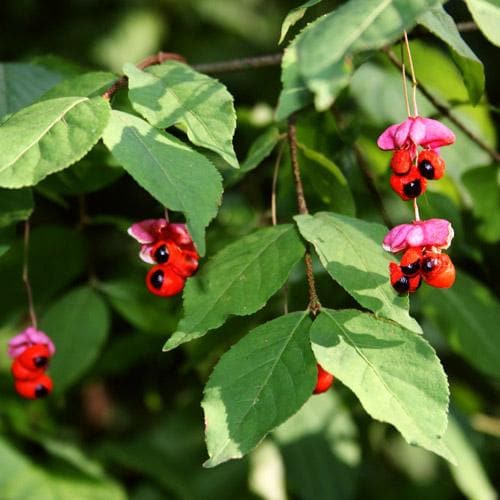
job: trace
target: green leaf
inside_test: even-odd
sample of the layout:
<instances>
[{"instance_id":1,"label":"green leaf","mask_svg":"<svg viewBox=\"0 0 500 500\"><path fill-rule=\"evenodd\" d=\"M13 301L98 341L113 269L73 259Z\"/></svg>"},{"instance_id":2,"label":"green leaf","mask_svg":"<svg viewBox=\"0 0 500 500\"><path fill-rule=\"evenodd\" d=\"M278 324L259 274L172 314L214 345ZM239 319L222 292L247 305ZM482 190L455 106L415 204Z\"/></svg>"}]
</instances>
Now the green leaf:
<instances>
[{"instance_id":1,"label":"green leaf","mask_svg":"<svg viewBox=\"0 0 500 500\"><path fill-rule=\"evenodd\" d=\"M26 219L30 216L33 210L33 197L30 189L22 189L16 190L4 189L0 189L0 228L7 226Z\"/></svg>"},{"instance_id":2,"label":"green leaf","mask_svg":"<svg viewBox=\"0 0 500 500\"><path fill-rule=\"evenodd\" d=\"M486 242L493 243L500 241L500 172L498 167L494 166L488 166L470 170L464 173L462 180L473 201L472 207L474 215L481 220L481 224L478 229L479 234Z\"/></svg>"},{"instance_id":3,"label":"green leaf","mask_svg":"<svg viewBox=\"0 0 500 500\"><path fill-rule=\"evenodd\" d=\"M251 171L260 165L264 159L268 157L276 146L282 137L277 127L270 127L253 142L244 161L242 162L240 170L243 172Z\"/></svg>"},{"instance_id":4,"label":"green leaf","mask_svg":"<svg viewBox=\"0 0 500 500\"><path fill-rule=\"evenodd\" d=\"M180 321L177 330L165 344L164 350L171 350L181 344L202 336L208 331L222 325L229 315L245 316L254 313L263 307L267 301L284 283L293 267L304 254L305 250L302 240L292 224L285 224L261 229L238 240L223 249L205 265L197 276L188 280L184 292L184 318Z\"/></svg>"},{"instance_id":5,"label":"green leaf","mask_svg":"<svg viewBox=\"0 0 500 500\"><path fill-rule=\"evenodd\" d=\"M312 322L307 312L297 312L286 315L264 324L253 330L223 355L214 369L205 388L202 404L205 415L206 437L209 459L204 465L211 467L233 458L240 458L250 451L264 438L267 433L298 411L311 395L315 385L317 374L316 363L310 347L308 335Z\"/></svg>"},{"instance_id":6,"label":"green leaf","mask_svg":"<svg viewBox=\"0 0 500 500\"><path fill-rule=\"evenodd\" d=\"M34 185L51 173L64 169L84 156L99 140L109 118L109 104L99 97L91 99L80 97L66 97L39 102L21 110L0 125L0 149L4 152L0 158L0 186L14 188Z\"/></svg>"},{"instance_id":7,"label":"green leaf","mask_svg":"<svg viewBox=\"0 0 500 500\"><path fill-rule=\"evenodd\" d=\"M465 496L472 500L496 500L497 496L496 492L488 477L485 469L475 448L471 439L472 429L463 428L457 419L450 415L449 419L448 428L444 440L448 447L455 455L457 462L456 466L449 465L450 471L458 487Z\"/></svg>"},{"instance_id":8,"label":"green leaf","mask_svg":"<svg viewBox=\"0 0 500 500\"><path fill-rule=\"evenodd\" d=\"M278 44L281 44L285 38L290 28L294 26L300 19L302 19L308 8L313 6L317 4L323 0L309 0L303 4L291 10L287 15L284 20L282 24L280 38Z\"/></svg>"},{"instance_id":9,"label":"green leaf","mask_svg":"<svg viewBox=\"0 0 500 500\"><path fill-rule=\"evenodd\" d=\"M397 39L404 30L408 31L416 23L416 18L431 8L440 4L441 0L351 0L306 28L297 43L298 59L300 74L307 86L315 95L315 102L317 110L326 110L333 102L338 93L348 83L352 69L352 56L363 51L378 49Z\"/></svg>"},{"instance_id":10,"label":"green leaf","mask_svg":"<svg viewBox=\"0 0 500 500\"><path fill-rule=\"evenodd\" d=\"M104 142L113 155L139 184L161 203L172 211L182 211L187 219L187 224L199 252L202 256L205 251L204 232L207 225L216 216L222 193L222 184L220 175L212 164L203 156L172 136L156 129L143 120L130 114L113 110L103 137Z\"/></svg>"},{"instance_id":11,"label":"green leaf","mask_svg":"<svg viewBox=\"0 0 500 500\"><path fill-rule=\"evenodd\" d=\"M500 21L500 0L464 0L474 20L487 39L496 46L500 46L500 32L498 28Z\"/></svg>"},{"instance_id":12,"label":"green leaf","mask_svg":"<svg viewBox=\"0 0 500 500\"><path fill-rule=\"evenodd\" d=\"M56 467L50 467L46 460L41 463L34 463L24 456L5 440L0 438L0 488L3 500L18 500L32 498L35 492L37 498L45 500L77 499L108 500L126 500L126 495L123 489L115 482L105 477L100 479L79 473L68 472Z\"/></svg>"},{"instance_id":13,"label":"green leaf","mask_svg":"<svg viewBox=\"0 0 500 500\"><path fill-rule=\"evenodd\" d=\"M314 191L323 203L324 208L347 215L355 216L355 204L352 193L349 187L347 180L337 165L321 153L311 149L300 143L298 144L304 185L306 192L310 191Z\"/></svg>"},{"instance_id":14,"label":"green leaf","mask_svg":"<svg viewBox=\"0 0 500 500\"><path fill-rule=\"evenodd\" d=\"M22 108L28 106L38 99L41 95L60 81L62 76L39 65L22 63L0 63L0 117L16 112Z\"/></svg>"},{"instance_id":15,"label":"green leaf","mask_svg":"<svg viewBox=\"0 0 500 500\"><path fill-rule=\"evenodd\" d=\"M99 72L89 72L64 80L50 89L47 93L43 94L40 100L44 100L62 97L70 97L74 96L83 97L94 97L101 94L117 80L117 76L109 72L97 71Z\"/></svg>"},{"instance_id":16,"label":"green leaf","mask_svg":"<svg viewBox=\"0 0 500 500\"><path fill-rule=\"evenodd\" d=\"M451 17L441 5L427 12L423 15L419 17L418 22L449 46L452 56L461 73L469 95L470 100L474 105L479 102L484 91L485 78L483 65L481 62L462 38L452 17Z\"/></svg>"},{"instance_id":17,"label":"green leaf","mask_svg":"<svg viewBox=\"0 0 500 500\"><path fill-rule=\"evenodd\" d=\"M452 288L445 290L428 287L423 287L420 294L424 314L438 325L441 331L447 338L452 349L463 357L472 365L488 375L500 378L500 337L494 333L495 325L500 324L500 304L487 288L475 279L462 272L458 272L456 281Z\"/></svg>"},{"instance_id":18,"label":"green leaf","mask_svg":"<svg viewBox=\"0 0 500 500\"><path fill-rule=\"evenodd\" d=\"M130 64L124 65L124 73L129 77L129 97L135 109L153 125L159 128L167 128L176 124L185 127L189 140L199 146L204 147L217 153L231 166L238 168L238 162L232 145L232 141L236 125L236 116L232 97L223 84L208 76L197 72L185 64L173 61L152 67L145 72Z\"/></svg>"},{"instance_id":19,"label":"green leaf","mask_svg":"<svg viewBox=\"0 0 500 500\"><path fill-rule=\"evenodd\" d=\"M67 294L50 308L41 320L41 329L47 333L55 343L57 351L50 364L50 373L54 380L54 391L61 393L76 381L93 363L99 354L108 334L110 320L108 310L103 300L91 287L81 287Z\"/></svg>"},{"instance_id":20,"label":"green leaf","mask_svg":"<svg viewBox=\"0 0 500 500\"><path fill-rule=\"evenodd\" d=\"M384 226L332 213L321 212L315 215L300 215L295 218L302 236L313 245L323 265L332 277L363 306L382 316L393 320L410 330L418 333L422 331L418 323L408 315L408 297L399 296L390 285L388 266L392 259L382 248L382 241L387 231Z\"/></svg>"},{"instance_id":21,"label":"green leaf","mask_svg":"<svg viewBox=\"0 0 500 500\"><path fill-rule=\"evenodd\" d=\"M375 419L392 424L399 430L407 442L427 449L453 462L453 456L442 441L447 425L447 415L449 395L446 375L432 347L421 337L395 323L355 310L338 311L323 309L311 328L312 347L318 363L354 392L367 412Z\"/></svg>"}]
</instances>

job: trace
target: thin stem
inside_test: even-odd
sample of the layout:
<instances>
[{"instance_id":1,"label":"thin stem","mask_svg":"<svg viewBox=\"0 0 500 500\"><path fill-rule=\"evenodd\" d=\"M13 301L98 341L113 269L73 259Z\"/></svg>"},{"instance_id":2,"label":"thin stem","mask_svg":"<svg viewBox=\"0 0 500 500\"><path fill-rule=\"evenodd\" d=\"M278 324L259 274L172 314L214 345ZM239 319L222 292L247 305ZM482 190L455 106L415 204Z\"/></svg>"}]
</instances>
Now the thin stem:
<instances>
[{"instance_id":1,"label":"thin stem","mask_svg":"<svg viewBox=\"0 0 500 500\"><path fill-rule=\"evenodd\" d=\"M24 253L22 273L22 277L25 287L27 295L29 312L31 320L32 326L37 330L37 319L35 310L34 306L32 290L30 281L29 276L29 253L30 231L30 220L26 219L24 227Z\"/></svg>"},{"instance_id":2,"label":"thin stem","mask_svg":"<svg viewBox=\"0 0 500 500\"><path fill-rule=\"evenodd\" d=\"M271 204L271 212L272 224L273 226L277 225L277 218L276 199L277 185L279 170L281 162L283 151L283 142L281 142L278 151L276 161L274 166L272 183Z\"/></svg>"},{"instance_id":3,"label":"thin stem","mask_svg":"<svg viewBox=\"0 0 500 500\"><path fill-rule=\"evenodd\" d=\"M169 223L169 215L168 208L166 207L164 207L164 217L167 223Z\"/></svg>"},{"instance_id":4,"label":"thin stem","mask_svg":"<svg viewBox=\"0 0 500 500\"><path fill-rule=\"evenodd\" d=\"M299 164L297 150L296 121L295 115L291 115L288 121L288 128L287 133L290 151L291 162L294 179L299 214L309 214L304 193ZM309 303L308 307L312 315L315 316L319 313L321 306L317 293L314 277L313 266L309 244L307 244L304 258L309 295Z\"/></svg>"},{"instance_id":5,"label":"thin stem","mask_svg":"<svg viewBox=\"0 0 500 500\"><path fill-rule=\"evenodd\" d=\"M492 148L473 132L458 118L454 115L449 107L441 102L435 97L432 94L420 81L418 84L420 91L435 108L439 112L445 117L446 117L460 129L466 135L485 152L487 152L494 161L500 162L500 154ZM399 61L394 52L389 49L383 49L394 66L401 70L402 63Z\"/></svg>"},{"instance_id":6,"label":"thin stem","mask_svg":"<svg viewBox=\"0 0 500 500\"><path fill-rule=\"evenodd\" d=\"M413 203L414 211L415 221L420 221L420 215L418 206L417 202L417 198L415 198L413 199Z\"/></svg>"},{"instance_id":7,"label":"thin stem","mask_svg":"<svg viewBox=\"0 0 500 500\"><path fill-rule=\"evenodd\" d=\"M411 115L410 105L409 101L407 85L406 78L406 70L404 62L404 56L403 45L402 44L400 45L401 53L402 69L401 67L402 79L403 91L405 106L406 106L407 116L410 117Z\"/></svg>"},{"instance_id":8,"label":"thin stem","mask_svg":"<svg viewBox=\"0 0 500 500\"><path fill-rule=\"evenodd\" d=\"M218 73L235 72L249 69L253 69L265 67L274 66L281 64L283 53L274 53L276 54L271 54L225 61L219 62L196 64L192 65L193 69L203 73L211 74L212 73Z\"/></svg>"},{"instance_id":9,"label":"thin stem","mask_svg":"<svg viewBox=\"0 0 500 500\"><path fill-rule=\"evenodd\" d=\"M404 31L404 40L410 66L411 75L412 83L412 98L413 104L414 116L419 116L418 110L416 96L418 82L417 81L414 68L411 52L408 39L407 33L408 32Z\"/></svg>"}]
</instances>

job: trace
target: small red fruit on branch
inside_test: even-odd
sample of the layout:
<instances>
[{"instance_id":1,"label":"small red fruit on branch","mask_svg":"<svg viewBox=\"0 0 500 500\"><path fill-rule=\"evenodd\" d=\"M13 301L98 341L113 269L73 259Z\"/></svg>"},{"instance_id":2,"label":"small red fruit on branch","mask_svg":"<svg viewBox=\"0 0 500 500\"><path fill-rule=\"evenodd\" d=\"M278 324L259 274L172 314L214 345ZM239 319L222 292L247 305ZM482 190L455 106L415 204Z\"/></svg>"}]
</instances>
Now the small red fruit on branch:
<instances>
[{"instance_id":1,"label":"small red fruit on branch","mask_svg":"<svg viewBox=\"0 0 500 500\"><path fill-rule=\"evenodd\" d=\"M327 391L332 385L334 381L334 376L325 370L317 363L317 368L318 372L316 385L314 389L313 394L320 394Z\"/></svg>"}]
</instances>

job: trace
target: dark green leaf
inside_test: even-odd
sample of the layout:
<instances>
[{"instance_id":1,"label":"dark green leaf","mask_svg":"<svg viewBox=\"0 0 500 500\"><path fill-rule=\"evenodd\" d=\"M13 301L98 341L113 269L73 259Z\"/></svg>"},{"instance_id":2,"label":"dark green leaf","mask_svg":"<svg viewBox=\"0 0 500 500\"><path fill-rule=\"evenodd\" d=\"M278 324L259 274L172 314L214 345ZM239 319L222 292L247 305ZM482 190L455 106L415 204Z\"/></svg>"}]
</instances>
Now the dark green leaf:
<instances>
[{"instance_id":1,"label":"dark green leaf","mask_svg":"<svg viewBox=\"0 0 500 500\"><path fill-rule=\"evenodd\" d=\"M439 326L441 331L447 338L452 349L460 354L474 366L486 374L500 378L500 337L495 334L495 325L500 324L500 304L486 287L463 272L458 272L456 281L452 288L443 290L430 287L426 287L421 290L422 307L426 316L430 318Z\"/></svg>"},{"instance_id":2,"label":"dark green leaf","mask_svg":"<svg viewBox=\"0 0 500 500\"><path fill-rule=\"evenodd\" d=\"M236 125L236 115L233 104L233 98L224 85L210 77L197 72L185 64L173 61L149 68L147 72L142 71L132 64L126 64L123 69L129 80L129 96L134 108L152 124L159 128L167 128L173 125L179 124L186 129L188 137L194 144L215 151L231 166L238 168L238 161L233 150L232 141Z\"/></svg>"},{"instance_id":3,"label":"dark green leaf","mask_svg":"<svg viewBox=\"0 0 500 500\"><path fill-rule=\"evenodd\" d=\"M30 189L21 189L17 190L5 189L0 189L0 228L27 219L31 214L33 210L33 197Z\"/></svg>"},{"instance_id":4,"label":"dark green leaf","mask_svg":"<svg viewBox=\"0 0 500 500\"><path fill-rule=\"evenodd\" d=\"M469 97L473 104L477 104L480 100L484 90L484 69L481 62L462 38L458 30L452 17L450 17L441 5L419 17L418 22L448 45L451 51L453 57L461 73L468 91Z\"/></svg>"},{"instance_id":5,"label":"dark green leaf","mask_svg":"<svg viewBox=\"0 0 500 500\"><path fill-rule=\"evenodd\" d=\"M118 111L112 111L110 121L104 133L103 140L114 156L134 178L137 182L161 203L171 210L183 212L187 219L187 224L200 254L204 255L205 249L204 234L205 228L217 213L222 193L221 177L215 168L206 158L175 138L150 126L147 122L130 114Z\"/></svg>"},{"instance_id":6,"label":"dark green leaf","mask_svg":"<svg viewBox=\"0 0 500 500\"><path fill-rule=\"evenodd\" d=\"M0 186L14 188L34 185L51 173L64 169L84 156L100 138L109 118L109 104L99 97L91 99L83 97L66 97L39 102L21 110L0 125L0 148L4 152L0 158Z\"/></svg>"},{"instance_id":7,"label":"dark green leaf","mask_svg":"<svg viewBox=\"0 0 500 500\"><path fill-rule=\"evenodd\" d=\"M212 467L232 458L240 458L253 449L264 437L270 431L298 411L311 395L315 385L317 373L315 360L311 350L308 337L311 321L307 312L295 312L266 323L251 331L224 355L216 366L205 388L202 405L205 413L206 437L209 459L204 465Z\"/></svg>"},{"instance_id":8,"label":"dark green leaf","mask_svg":"<svg viewBox=\"0 0 500 500\"><path fill-rule=\"evenodd\" d=\"M54 86L46 93L42 96L40 100L44 100L62 97L70 97L74 96L83 97L94 97L99 95L109 88L118 77L112 73L99 71L100 72L90 72L67 79Z\"/></svg>"},{"instance_id":9,"label":"dark green leaf","mask_svg":"<svg viewBox=\"0 0 500 500\"><path fill-rule=\"evenodd\" d=\"M441 0L351 0L311 25L303 31L297 44L299 72L308 87L315 95L316 109L325 110L330 106L341 89L348 83L352 69L352 56L363 51L378 49L397 39L404 30L409 30L416 22L416 18L431 8L440 4Z\"/></svg>"},{"instance_id":10,"label":"dark green leaf","mask_svg":"<svg viewBox=\"0 0 500 500\"><path fill-rule=\"evenodd\" d=\"M280 140L281 136L277 127L271 127L253 142L244 161L241 165L241 172L247 172L252 170L261 164L263 160L269 156Z\"/></svg>"},{"instance_id":11,"label":"dark green leaf","mask_svg":"<svg viewBox=\"0 0 500 500\"><path fill-rule=\"evenodd\" d=\"M323 309L311 328L311 341L317 362L354 392L367 412L374 418L394 425L410 444L421 446L453 462L453 456L442 440L447 426L447 416L449 395L446 375L432 347L421 337L395 323L355 310L338 311Z\"/></svg>"},{"instance_id":12,"label":"dark green leaf","mask_svg":"<svg viewBox=\"0 0 500 500\"><path fill-rule=\"evenodd\" d=\"M496 46L500 46L500 33L498 29L500 21L500 0L464 0L474 20L487 39Z\"/></svg>"},{"instance_id":13,"label":"dark green leaf","mask_svg":"<svg viewBox=\"0 0 500 500\"><path fill-rule=\"evenodd\" d=\"M93 363L100 352L108 334L109 324L109 312L103 300L92 288L84 287L74 290L66 295L49 309L42 319L41 329L47 333L55 343L57 351L50 364L50 373L54 381L54 390L59 393L63 392L79 378Z\"/></svg>"},{"instance_id":14,"label":"dark green leaf","mask_svg":"<svg viewBox=\"0 0 500 500\"><path fill-rule=\"evenodd\" d=\"M227 246L208 262L194 278L189 279L184 290L184 318L180 321L177 330L165 345L164 350L171 350L181 344L202 336L209 330L216 328L224 323L229 315L245 316L254 313L263 307L271 296L283 285L293 267L304 254L305 248L294 226L287 224L261 229Z\"/></svg>"},{"instance_id":15,"label":"dark green leaf","mask_svg":"<svg viewBox=\"0 0 500 500\"><path fill-rule=\"evenodd\" d=\"M317 4L323 0L309 0L303 4L291 10L287 15L284 20L282 24L280 38L278 44L281 44L285 38L290 28L296 24L300 19L302 19L308 8L313 6Z\"/></svg>"},{"instance_id":16,"label":"dark green leaf","mask_svg":"<svg viewBox=\"0 0 500 500\"><path fill-rule=\"evenodd\" d=\"M382 316L390 319L415 332L421 332L420 326L408 313L408 298L399 296L390 284L388 267L392 257L382 249L382 241L387 231L384 226L336 214L321 212L314 216L308 215L295 216L295 219L304 238L313 244L323 265L332 277L363 306Z\"/></svg>"}]
</instances>

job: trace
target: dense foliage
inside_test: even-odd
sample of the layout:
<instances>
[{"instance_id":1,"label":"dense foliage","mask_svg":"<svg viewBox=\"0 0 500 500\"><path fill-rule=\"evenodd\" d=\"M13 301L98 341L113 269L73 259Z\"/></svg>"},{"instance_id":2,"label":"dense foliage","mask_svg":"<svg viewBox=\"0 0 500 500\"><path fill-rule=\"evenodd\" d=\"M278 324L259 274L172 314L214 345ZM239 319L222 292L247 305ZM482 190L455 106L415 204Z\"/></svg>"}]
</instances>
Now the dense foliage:
<instances>
[{"instance_id":1,"label":"dense foliage","mask_svg":"<svg viewBox=\"0 0 500 500\"><path fill-rule=\"evenodd\" d=\"M70 0L43 10L40 2L5 2L0 8L0 232L0 343L0 499L195 499L294 498L305 499L496 498L500 452L500 338L499 333L500 155L496 150L500 96L495 62L500 44L500 4L495 0L442 1L438 0L311 0L294 8L280 0L161 0L125 3ZM397 295L389 279L388 265L396 260L381 247L388 228L414 219L413 205L400 200L390 188L390 154L377 149L377 138L386 127L406 119L401 64L416 71L419 115L441 121L455 133L455 145L442 149L447 176L430 184L419 200L421 219L440 218L451 221L455 236L449 253L458 271L454 286L445 290L424 285L414 295ZM126 232L138 220L163 218L167 208L171 222L186 222L197 265L181 279L182 294L167 298L150 294L144 280L150 266L139 260L139 245ZM48 370L55 386L47 400L25 401L14 391L7 349L9 339L32 323L23 276L32 289L38 327L49 335L57 349ZM336 378L332 389L314 397L318 363ZM401 40L409 32L412 64Z\"/></svg>"}]
</instances>

